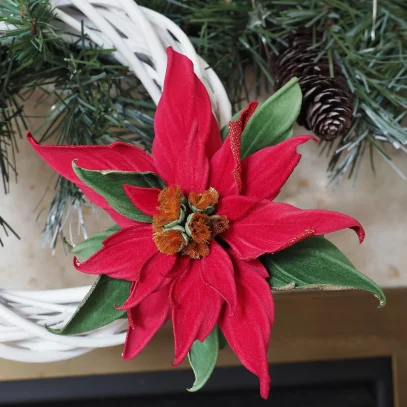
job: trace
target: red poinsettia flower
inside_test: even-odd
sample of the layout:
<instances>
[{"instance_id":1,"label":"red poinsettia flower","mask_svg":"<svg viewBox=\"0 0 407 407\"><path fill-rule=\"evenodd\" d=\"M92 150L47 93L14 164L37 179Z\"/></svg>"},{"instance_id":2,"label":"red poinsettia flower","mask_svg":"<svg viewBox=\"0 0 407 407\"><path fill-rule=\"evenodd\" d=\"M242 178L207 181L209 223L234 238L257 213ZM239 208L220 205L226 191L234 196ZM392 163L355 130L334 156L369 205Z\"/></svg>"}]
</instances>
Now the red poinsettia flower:
<instances>
[{"instance_id":1,"label":"red poinsettia flower","mask_svg":"<svg viewBox=\"0 0 407 407\"><path fill-rule=\"evenodd\" d=\"M129 325L123 358L134 358L168 319L172 319L175 342L175 366L182 362L195 340L204 341L217 324L244 366L259 377L262 397L267 398L270 385L267 356L271 328L274 318L274 307L266 269L258 259L261 255L281 250L309 236L326 234L344 228L354 228L362 242L364 235L362 227L355 219L339 213L319 210L302 210L290 205L273 201L300 159L296 148L312 138L308 136L294 137L276 146L265 148L240 160L240 137L258 103L251 103L241 114L239 119L229 124L229 134L223 144L205 87L194 74L191 60L169 48L164 91L155 116L155 134L152 157L134 146L123 143L114 143L109 146L40 146L29 134L29 140L35 149L52 168L79 186L91 201L105 209L122 229L103 242L104 247L83 263L75 262L77 269L85 273L100 274L133 282L128 300L121 308L129 311ZM152 172L159 175L167 186L164 190L123 185L127 196L139 210L153 217L152 223L142 223L128 219L118 213L100 196L78 178L72 168L73 159L79 167L91 170L110 170Z\"/></svg>"}]
</instances>

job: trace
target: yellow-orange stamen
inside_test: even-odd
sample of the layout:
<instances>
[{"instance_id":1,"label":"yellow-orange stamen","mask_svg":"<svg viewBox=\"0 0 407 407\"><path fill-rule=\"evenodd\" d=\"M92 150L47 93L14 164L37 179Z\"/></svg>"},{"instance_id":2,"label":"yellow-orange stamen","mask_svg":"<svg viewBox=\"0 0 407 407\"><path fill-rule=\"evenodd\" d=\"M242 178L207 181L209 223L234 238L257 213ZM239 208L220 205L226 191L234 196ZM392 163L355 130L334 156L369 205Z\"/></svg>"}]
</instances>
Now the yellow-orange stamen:
<instances>
[{"instance_id":1,"label":"yellow-orange stamen","mask_svg":"<svg viewBox=\"0 0 407 407\"><path fill-rule=\"evenodd\" d=\"M186 203L184 196L181 189L177 184L166 188L161 191L158 197L158 208L159 213L153 216L153 239L159 251L168 255L174 255L178 253L197 259L208 256L210 249L211 240L228 229L230 223L225 215L212 215L218 202L219 196L218 192L212 188L200 194L194 193L190 193L189 198L189 207L185 205Z\"/></svg>"},{"instance_id":2,"label":"yellow-orange stamen","mask_svg":"<svg viewBox=\"0 0 407 407\"><path fill-rule=\"evenodd\" d=\"M219 198L219 194L214 188L210 188L210 189L203 192L204 193L199 194L192 192L189 195L188 200L192 207L198 210L203 211L209 207L215 206L218 202Z\"/></svg>"},{"instance_id":3,"label":"yellow-orange stamen","mask_svg":"<svg viewBox=\"0 0 407 407\"><path fill-rule=\"evenodd\" d=\"M193 214L190 218L187 223L188 227L188 233L195 242L200 243L209 243L211 236L211 226L210 217L207 215L199 212Z\"/></svg>"},{"instance_id":4,"label":"yellow-orange stamen","mask_svg":"<svg viewBox=\"0 0 407 407\"><path fill-rule=\"evenodd\" d=\"M209 244L205 243L198 243L192 240L191 240L187 246L182 249L181 254L187 256L188 256L194 259L198 259L209 255Z\"/></svg>"},{"instance_id":5,"label":"yellow-orange stamen","mask_svg":"<svg viewBox=\"0 0 407 407\"><path fill-rule=\"evenodd\" d=\"M158 209L160 213L153 216L153 227L155 231L161 230L161 228L170 223L178 220L180 215L181 205L180 207L181 202L184 197L180 187L178 186L171 186L166 188L161 191L158 197L158 201L160 205Z\"/></svg>"},{"instance_id":6,"label":"yellow-orange stamen","mask_svg":"<svg viewBox=\"0 0 407 407\"><path fill-rule=\"evenodd\" d=\"M210 217L210 221L212 233L212 237L214 237L226 231L229 227L229 221L226 216L222 215L215 215Z\"/></svg>"},{"instance_id":7,"label":"yellow-orange stamen","mask_svg":"<svg viewBox=\"0 0 407 407\"><path fill-rule=\"evenodd\" d=\"M170 230L158 232L154 234L153 239L159 251L165 254L169 255L173 255L179 252L187 243L184 238L181 231L177 230Z\"/></svg>"}]
</instances>

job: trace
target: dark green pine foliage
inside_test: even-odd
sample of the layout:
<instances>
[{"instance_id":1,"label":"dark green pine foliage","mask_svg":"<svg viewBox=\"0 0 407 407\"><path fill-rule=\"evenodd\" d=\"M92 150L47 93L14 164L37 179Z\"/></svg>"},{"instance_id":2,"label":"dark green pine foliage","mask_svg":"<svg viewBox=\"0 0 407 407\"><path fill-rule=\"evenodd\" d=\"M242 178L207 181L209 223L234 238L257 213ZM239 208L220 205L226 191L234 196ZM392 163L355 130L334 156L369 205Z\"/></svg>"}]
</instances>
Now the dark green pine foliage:
<instances>
[{"instance_id":1,"label":"dark green pine foliage","mask_svg":"<svg viewBox=\"0 0 407 407\"><path fill-rule=\"evenodd\" d=\"M154 8L172 18L188 33L198 52L216 71L228 86L230 98L238 109L243 96L256 94L245 81L244 73L247 65L253 65L256 79L254 88L274 83L270 71L270 61L280 48L288 45L284 39L287 34L309 31L315 36L311 49L320 48L320 58L328 58L331 72L334 72L336 60L354 97L354 109L353 120L349 130L334 143L326 143L323 147L330 157L329 168L332 180L339 181L345 176L357 178L359 168L363 157L369 156L374 170L373 157L377 155L388 161L394 167L391 157L392 150L400 148L405 150L407 141L407 131L402 122L407 112L407 2L403 0L380 2L376 0L255 0L223 0L155 1L141 0L142 5Z\"/></svg>"},{"instance_id":2,"label":"dark green pine foliage","mask_svg":"<svg viewBox=\"0 0 407 407\"><path fill-rule=\"evenodd\" d=\"M313 36L312 49L320 48L321 58L329 61L331 73L336 70L334 60L345 77L354 99L353 119L349 130L335 141L323 146L330 158L329 169L332 179L338 182L345 176L356 177L363 157L370 157L373 169L373 156L378 155L395 167L390 155L395 148L406 149L407 132L402 123L407 111L407 50L407 3L403 0L380 2L375 0L224 0L141 0L137 4L159 11L174 21L187 33L198 52L216 71L227 88L236 111L243 107L245 98L255 97L262 87L272 92L273 80L270 70L270 61L282 46L287 45L283 37L287 34L309 30ZM84 35L78 35L69 46L61 40L62 31L56 26L48 0L6 0L0 3L0 21L17 27L1 38L0 82L2 91L0 99L0 170L3 182L8 187L9 178L16 174L15 155L17 149L16 138L25 131L23 108L25 100L36 90L42 93L39 103L49 98L57 101L41 128L36 130L36 138L43 140L57 136L58 143L77 144L107 143L114 140L124 140L134 143L142 143L148 150L153 136L152 119L155 107L148 95L136 78L112 58L111 52L89 46ZM58 236L66 208L75 203L80 206L82 197L73 185L57 180L55 187L58 192L52 204L46 226L47 235ZM254 86L247 83L245 73L249 66L253 66Z\"/></svg>"},{"instance_id":3,"label":"dark green pine foliage","mask_svg":"<svg viewBox=\"0 0 407 407\"><path fill-rule=\"evenodd\" d=\"M146 149L150 148L153 135L153 115L156 107L141 84L127 68L117 63L112 56L113 50L102 50L91 45L84 35L72 36L73 44L62 42L63 31L57 28L52 7L47 0L8 0L0 3L0 20L16 28L6 32L1 39L2 58L0 67L1 83L3 90L0 100L2 119L0 130L0 172L7 189L10 176L17 173L15 159L17 149L16 136L22 136L28 127L22 107L35 90L38 104L53 101L52 106L40 127L34 130L35 138L41 142L76 145L105 144L115 141L124 141L141 145ZM55 196L48 211L44 231L47 242L54 248L62 231L67 213L74 208L80 217L84 198L75 185L59 177L55 182ZM45 208L39 203L42 213Z\"/></svg>"},{"instance_id":4,"label":"dark green pine foliage","mask_svg":"<svg viewBox=\"0 0 407 407\"><path fill-rule=\"evenodd\" d=\"M0 216L0 235L4 235L7 237L11 234L18 238L19 238L18 234L14 231L10 225ZM2 238L0 236L0 246L3 247L4 245Z\"/></svg>"}]
</instances>

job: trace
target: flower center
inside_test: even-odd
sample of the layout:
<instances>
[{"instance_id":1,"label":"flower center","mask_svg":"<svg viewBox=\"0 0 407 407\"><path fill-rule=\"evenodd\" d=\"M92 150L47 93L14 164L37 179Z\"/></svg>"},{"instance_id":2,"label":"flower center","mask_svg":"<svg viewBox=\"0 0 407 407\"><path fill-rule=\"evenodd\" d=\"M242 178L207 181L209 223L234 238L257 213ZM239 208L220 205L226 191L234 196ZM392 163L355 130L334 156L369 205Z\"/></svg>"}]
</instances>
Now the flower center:
<instances>
[{"instance_id":1,"label":"flower center","mask_svg":"<svg viewBox=\"0 0 407 407\"><path fill-rule=\"evenodd\" d=\"M158 209L159 213L153 216L153 228L154 232L153 239L159 251L168 255L174 255L178 253L189 256L196 259L209 255L211 241L218 235L227 230L229 226L229 222L226 216L214 214L216 205L220 196L214 187L200 194L191 192L188 197L188 202L185 198L180 187L176 185L165 188L160 193L158 199L159 205Z\"/></svg>"}]
</instances>

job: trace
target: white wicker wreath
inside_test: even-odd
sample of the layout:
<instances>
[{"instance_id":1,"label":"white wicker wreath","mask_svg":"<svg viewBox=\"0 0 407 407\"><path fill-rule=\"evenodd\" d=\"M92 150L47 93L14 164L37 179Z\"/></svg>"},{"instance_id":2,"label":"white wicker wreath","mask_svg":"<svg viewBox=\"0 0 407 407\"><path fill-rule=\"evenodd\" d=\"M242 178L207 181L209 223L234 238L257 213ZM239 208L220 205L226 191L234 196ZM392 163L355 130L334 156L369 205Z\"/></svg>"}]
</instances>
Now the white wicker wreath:
<instances>
[{"instance_id":1,"label":"white wicker wreath","mask_svg":"<svg viewBox=\"0 0 407 407\"><path fill-rule=\"evenodd\" d=\"M221 127L225 125L231 117L231 106L225 90L216 74L196 52L185 33L174 23L164 16L152 10L139 6L132 0L51 0L57 19L56 24L64 28L63 40L67 42L75 42L77 37L68 33L79 34L83 28L89 39L100 47L116 49L114 56L120 63L130 68L141 81L157 105L161 96L166 66L166 47L171 46L193 61L195 73L205 85L209 93L213 109ZM37 363L70 359L88 352L95 348L114 346L124 343L127 320L119 320L97 330L79 336L58 336L47 331L45 325L57 328L65 325L89 290L89 286L57 290L33 291L0 290L0 357L15 361ZM0 28L0 33L15 28L4 24Z\"/></svg>"}]
</instances>

